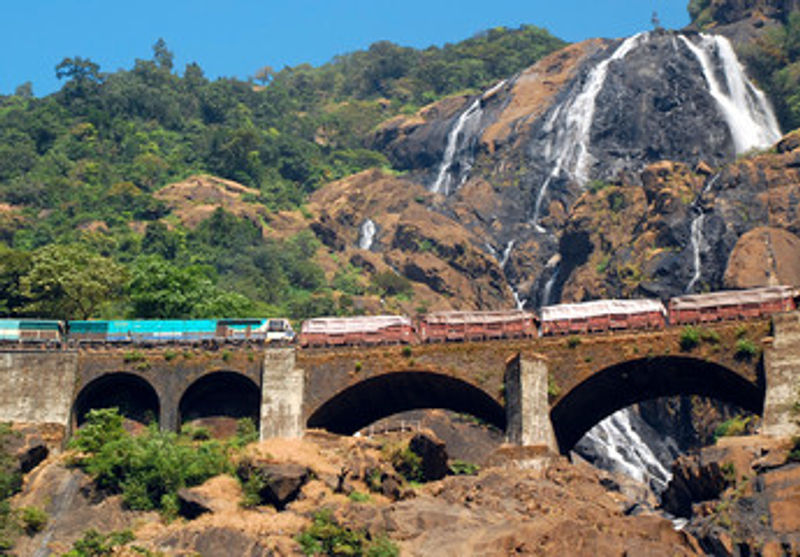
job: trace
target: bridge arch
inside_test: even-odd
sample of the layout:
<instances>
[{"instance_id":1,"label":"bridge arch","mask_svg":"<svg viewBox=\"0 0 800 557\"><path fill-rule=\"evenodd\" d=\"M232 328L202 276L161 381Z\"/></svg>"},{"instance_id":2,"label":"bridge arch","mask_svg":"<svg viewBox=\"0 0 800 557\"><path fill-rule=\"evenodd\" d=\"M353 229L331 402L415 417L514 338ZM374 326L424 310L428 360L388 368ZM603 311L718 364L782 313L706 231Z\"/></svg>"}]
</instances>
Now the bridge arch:
<instances>
[{"instance_id":1,"label":"bridge arch","mask_svg":"<svg viewBox=\"0 0 800 557\"><path fill-rule=\"evenodd\" d=\"M260 386L247 376L238 372L222 370L217 370L205 374L193 382L184 390L178 405L178 425L189 421L220 418L230 418L235 419L250 418L258 429L260 422L261 392Z\"/></svg>"},{"instance_id":2,"label":"bridge arch","mask_svg":"<svg viewBox=\"0 0 800 557\"><path fill-rule=\"evenodd\" d=\"M408 410L438 408L471 414L500 429L505 431L506 419L504 407L484 391L468 382L448 375L425 371L402 371L378 375L364 380L341 391L321 405L307 420L307 427L325 429L334 433L350 435L378 420Z\"/></svg>"},{"instance_id":3,"label":"bridge arch","mask_svg":"<svg viewBox=\"0 0 800 557\"><path fill-rule=\"evenodd\" d=\"M684 356L660 356L632 360L612 365L590 376L563 396L551 410L550 417L560 451L564 453L569 452L585 433L604 418L619 410L638 402L662 397L678 395L701 395L734 404L748 411L762 414L765 389L762 373L757 385L726 367L710 361Z\"/></svg>"},{"instance_id":4,"label":"bridge arch","mask_svg":"<svg viewBox=\"0 0 800 557\"><path fill-rule=\"evenodd\" d=\"M157 391L148 380L138 375L127 372L110 372L97 377L85 385L78 394L73 405L73 424L79 427L83 424L89 411L95 409L117 407L121 415L130 420L144 424L154 421L158 421L161 404Z\"/></svg>"}]
</instances>

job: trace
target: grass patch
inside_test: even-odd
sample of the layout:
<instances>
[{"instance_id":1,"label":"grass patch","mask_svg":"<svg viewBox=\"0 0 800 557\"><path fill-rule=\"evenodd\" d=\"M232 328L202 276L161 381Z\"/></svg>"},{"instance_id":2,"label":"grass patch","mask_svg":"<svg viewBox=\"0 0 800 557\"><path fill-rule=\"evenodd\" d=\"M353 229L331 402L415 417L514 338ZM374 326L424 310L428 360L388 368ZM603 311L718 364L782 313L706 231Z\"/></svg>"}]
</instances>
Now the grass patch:
<instances>
[{"instance_id":1,"label":"grass patch","mask_svg":"<svg viewBox=\"0 0 800 557\"><path fill-rule=\"evenodd\" d=\"M746 338L741 338L736 342L735 349L735 353L734 355L737 360L749 360L759 355L760 351L759 347L752 341Z\"/></svg>"},{"instance_id":2,"label":"grass patch","mask_svg":"<svg viewBox=\"0 0 800 557\"><path fill-rule=\"evenodd\" d=\"M715 439L728 436L739 436L748 434L748 429L753 423L755 419L753 416L737 415L721 423L715 430L714 435Z\"/></svg>"},{"instance_id":3,"label":"grass patch","mask_svg":"<svg viewBox=\"0 0 800 557\"><path fill-rule=\"evenodd\" d=\"M449 470L452 475L475 475L480 471L480 467L476 464L458 459L455 459L449 463Z\"/></svg>"}]
</instances>

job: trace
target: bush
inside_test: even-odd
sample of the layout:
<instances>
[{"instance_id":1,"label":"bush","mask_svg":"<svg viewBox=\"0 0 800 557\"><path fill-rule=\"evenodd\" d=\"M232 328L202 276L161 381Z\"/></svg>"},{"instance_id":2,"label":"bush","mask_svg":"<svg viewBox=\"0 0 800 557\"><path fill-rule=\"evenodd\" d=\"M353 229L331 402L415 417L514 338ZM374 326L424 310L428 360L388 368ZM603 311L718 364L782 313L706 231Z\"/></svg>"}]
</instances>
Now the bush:
<instances>
[{"instance_id":1,"label":"bush","mask_svg":"<svg viewBox=\"0 0 800 557\"><path fill-rule=\"evenodd\" d=\"M402 355L407 358L411 357L412 353L412 348L409 346L404 346L402 349Z\"/></svg>"},{"instance_id":2,"label":"bush","mask_svg":"<svg viewBox=\"0 0 800 557\"><path fill-rule=\"evenodd\" d=\"M109 557L113 555L115 549L128 543L134 539L133 533L128 530L103 534L93 529L85 531L83 537L73 543L73 548L62 557Z\"/></svg>"},{"instance_id":3,"label":"bush","mask_svg":"<svg viewBox=\"0 0 800 557\"><path fill-rule=\"evenodd\" d=\"M32 507L23 507L19 512L20 520L23 528L28 535L33 535L43 530L49 519L48 514L40 508L31 506Z\"/></svg>"},{"instance_id":4,"label":"bush","mask_svg":"<svg viewBox=\"0 0 800 557\"><path fill-rule=\"evenodd\" d=\"M577 347L581 344L581 338L577 336L571 336L567 338L567 347L571 349L573 349Z\"/></svg>"},{"instance_id":5,"label":"bush","mask_svg":"<svg viewBox=\"0 0 800 557\"><path fill-rule=\"evenodd\" d=\"M700 330L691 326L685 326L680 335L679 343L682 351L689 351L698 346L700 339Z\"/></svg>"},{"instance_id":6,"label":"bush","mask_svg":"<svg viewBox=\"0 0 800 557\"><path fill-rule=\"evenodd\" d=\"M393 467L408 481L413 481L420 482L424 481L424 475L422 465L422 458L411 450L408 446L403 448L399 448L393 451L390 459Z\"/></svg>"},{"instance_id":7,"label":"bush","mask_svg":"<svg viewBox=\"0 0 800 557\"><path fill-rule=\"evenodd\" d=\"M372 557L396 557L399 553L398 549L394 543L384 536L380 536L373 540L369 539L369 534L362 531L355 531L339 524L333 517L330 511L324 510L314 514L312 525L296 537L305 555L330 555L337 556L354 555Z\"/></svg>"},{"instance_id":8,"label":"bush","mask_svg":"<svg viewBox=\"0 0 800 557\"><path fill-rule=\"evenodd\" d=\"M372 280L374 284L381 293L386 296L393 296L402 295L410 297L413 293L413 289L409 279L390 270L388 270L374 275Z\"/></svg>"},{"instance_id":9,"label":"bush","mask_svg":"<svg viewBox=\"0 0 800 557\"><path fill-rule=\"evenodd\" d=\"M450 473L453 475L473 475L477 474L480 469L478 465L463 460L455 459L449 465Z\"/></svg>"},{"instance_id":10,"label":"bush","mask_svg":"<svg viewBox=\"0 0 800 557\"><path fill-rule=\"evenodd\" d=\"M793 437L793 445L790 451L787 456L787 462L800 462L800 437Z\"/></svg>"},{"instance_id":11,"label":"bush","mask_svg":"<svg viewBox=\"0 0 800 557\"><path fill-rule=\"evenodd\" d=\"M561 391L560 392L560 387L557 383L553 374L551 372L548 376L548 398L555 398L559 396Z\"/></svg>"},{"instance_id":12,"label":"bush","mask_svg":"<svg viewBox=\"0 0 800 557\"><path fill-rule=\"evenodd\" d=\"M77 462L93 479L99 488L115 493L122 493L125 504L131 509L144 510L158 509L168 514L177 509L177 490L183 487L197 485L209 478L229 470L229 463L222 445L216 441L193 442L185 436L181 437L173 433L159 431L156 426L151 426L144 434L134 437L121 428L121 418L115 409L89 411L87 424L79 430L71 445L85 453Z\"/></svg>"},{"instance_id":13,"label":"bush","mask_svg":"<svg viewBox=\"0 0 800 557\"><path fill-rule=\"evenodd\" d=\"M721 423L715 430L714 435L715 439L727 436L739 436L748 434L749 430L754 422L755 418L752 416L737 415Z\"/></svg>"},{"instance_id":14,"label":"bush","mask_svg":"<svg viewBox=\"0 0 800 557\"><path fill-rule=\"evenodd\" d=\"M700 339L704 342L711 344L719 344L720 340L720 335L716 331L707 329L700 329Z\"/></svg>"},{"instance_id":15,"label":"bush","mask_svg":"<svg viewBox=\"0 0 800 557\"><path fill-rule=\"evenodd\" d=\"M759 353L759 347L752 341L745 338L740 338L736 343L735 358L739 360L748 360L758 355Z\"/></svg>"}]
</instances>

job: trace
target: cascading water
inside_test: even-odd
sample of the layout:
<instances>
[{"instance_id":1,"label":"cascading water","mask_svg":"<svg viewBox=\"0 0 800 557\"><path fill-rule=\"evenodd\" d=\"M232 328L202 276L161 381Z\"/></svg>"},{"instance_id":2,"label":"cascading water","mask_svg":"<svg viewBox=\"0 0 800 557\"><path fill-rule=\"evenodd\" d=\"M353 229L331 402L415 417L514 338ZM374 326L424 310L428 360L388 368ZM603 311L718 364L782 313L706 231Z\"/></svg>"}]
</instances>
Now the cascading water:
<instances>
[{"instance_id":1,"label":"cascading water","mask_svg":"<svg viewBox=\"0 0 800 557\"><path fill-rule=\"evenodd\" d=\"M474 161L474 149L481 126L481 119L483 115L483 102L495 94L505 85L506 81L502 80L486 91L461 113L448 133L444 154L437 172L436 179L430 187L430 192L448 195L460 187L468 177Z\"/></svg>"},{"instance_id":2,"label":"cascading water","mask_svg":"<svg viewBox=\"0 0 800 557\"><path fill-rule=\"evenodd\" d=\"M359 231L358 247L365 250L369 250L372 246L377 229L375 224L372 220L368 218L362 224Z\"/></svg>"},{"instance_id":3,"label":"cascading water","mask_svg":"<svg viewBox=\"0 0 800 557\"><path fill-rule=\"evenodd\" d=\"M711 95L716 102L729 128L737 154L744 153L752 149L768 147L782 137L776 118L763 93L759 90L747 79L728 39L719 35L710 35L700 34L700 46L696 45L685 36L678 37L697 59L700 64ZM725 79L725 88L718 78L715 65L719 68Z\"/></svg>"},{"instance_id":4,"label":"cascading water","mask_svg":"<svg viewBox=\"0 0 800 557\"><path fill-rule=\"evenodd\" d=\"M665 489L672 475L668 469L669 462L662 462L637 430L649 428L630 407L618 411L596 425L576 444L576 452L587 457L600 467L616 472L621 472L638 481L648 484L653 492L659 494ZM670 438L660 439L662 445L659 452L670 461L679 454L677 443Z\"/></svg>"},{"instance_id":5,"label":"cascading water","mask_svg":"<svg viewBox=\"0 0 800 557\"><path fill-rule=\"evenodd\" d=\"M543 152L551 169L549 174L539 189L534 205L533 215L531 221L539 232L546 232L539 224L541 205L552 180L559 178L564 173L582 186L588 181L589 149L589 134L594 116L596 99L602 88L608 73L609 64L613 61L623 59L628 53L642 42L647 40L648 34L641 33L624 40L610 57L602 61L590 71L582 87L576 95L568 97L565 101L555 108L543 127L543 131L549 135L543 148Z\"/></svg>"},{"instance_id":6,"label":"cascading water","mask_svg":"<svg viewBox=\"0 0 800 557\"><path fill-rule=\"evenodd\" d=\"M703 237L703 233L702 229L705 215L700 207L694 208L697 213L691 224L691 233L690 240L693 256L693 264L694 270L693 275L685 290L686 293L690 293L695 285L700 279L702 274L701 259L701 252L704 248Z\"/></svg>"}]
</instances>

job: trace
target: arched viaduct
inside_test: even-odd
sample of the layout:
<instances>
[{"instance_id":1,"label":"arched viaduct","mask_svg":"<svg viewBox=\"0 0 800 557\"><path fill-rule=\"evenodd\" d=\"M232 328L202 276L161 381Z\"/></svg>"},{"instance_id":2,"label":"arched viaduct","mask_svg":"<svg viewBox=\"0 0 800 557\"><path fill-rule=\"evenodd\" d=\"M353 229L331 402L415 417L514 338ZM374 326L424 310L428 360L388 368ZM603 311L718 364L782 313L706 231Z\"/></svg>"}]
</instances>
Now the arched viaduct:
<instances>
[{"instance_id":1,"label":"arched viaduct","mask_svg":"<svg viewBox=\"0 0 800 557\"><path fill-rule=\"evenodd\" d=\"M473 415L506 431L508 441L522 445L544 445L560 451L569 450L585 431L610 413L641 400L676 394L700 394L731 402L751 411L764 414L765 433L792 434L796 425L791 411L800 387L800 312L778 315L771 321L727 322L706 325L707 335L691 350L680 349L680 328L657 331L539 339L422 345L409 347L387 346L304 350L224 346L214 349L176 347L154 348L107 347L74 351L36 351L8 350L0 353L0 420L58 424L68 431L79 425L89 408L118 406L124 414L139 421L157 419L162 428L174 430L185 420L214 415L255 418L263 438L302 435L306 428L321 428L346 435L390 414L417 408L443 408ZM740 338L748 338L764 351L749 358L736 348Z\"/></svg>"}]
</instances>

